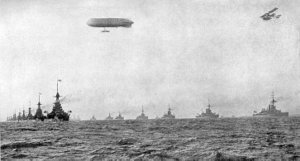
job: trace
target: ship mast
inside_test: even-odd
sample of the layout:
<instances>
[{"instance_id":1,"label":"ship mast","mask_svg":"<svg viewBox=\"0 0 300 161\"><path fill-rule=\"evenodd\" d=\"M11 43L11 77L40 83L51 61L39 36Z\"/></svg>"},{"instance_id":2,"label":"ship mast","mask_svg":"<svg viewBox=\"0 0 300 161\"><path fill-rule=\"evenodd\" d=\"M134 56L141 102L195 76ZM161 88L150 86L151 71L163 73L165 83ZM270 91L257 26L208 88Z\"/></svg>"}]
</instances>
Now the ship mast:
<instances>
[{"instance_id":1,"label":"ship mast","mask_svg":"<svg viewBox=\"0 0 300 161\"><path fill-rule=\"evenodd\" d=\"M275 100L274 94L274 91L273 91L271 96L272 98L271 105L274 106L276 104L274 103L278 101Z\"/></svg>"},{"instance_id":2,"label":"ship mast","mask_svg":"<svg viewBox=\"0 0 300 161\"><path fill-rule=\"evenodd\" d=\"M171 115L171 108L169 103L168 107L169 105L168 111L168 115Z\"/></svg>"},{"instance_id":3,"label":"ship mast","mask_svg":"<svg viewBox=\"0 0 300 161\"><path fill-rule=\"evenodd\" d=\"M276 109L275 104L277 101L275 100L274 91L272 91L271 99L272 99L270 103L268 111L272 111Z\"/></svg>"},{"instance_id":4,"label":"ship mast","mask_svg":"<svg viewBox=\"0 0 300 161\"><path fill-rule=\"evenodd\" d=\"M23 104L23 110L22 119L25 120L26 118L24 106Z\"/></svg>"},{"instance_id":5,"label":"ship mast","mask_svg":"<svg viewBox=\"0 0 300 161\"><path fill-rule=\"evenodd\" d=\"M40 99L41 93L39 93L39 101L37 105L38 105L38 108L40 108L40 105L43 105L40 103Z\"/></svg>"},{"instance_id":6,"label":"ship mast","mask_svg":"<svg viewBox=\"0 0 300 161\"><path fill-rule=\"evenodd\" d=\"M208 109L210 109L211 105L210 104L210 100L208 98Z\"/></svg>"},{"instance_id":7,"label":"ship mast","mask_svg":"<svg viewBox=\"0 0 300 161\"><path fill-rule=\"evenodd\" d=\"M61 81L60 79L57 79L57 93L55 97L56 97L56 101L59 101L60 96L58 90L58 82L62 82Z\"/></svg>"},{"instance_id":8,"label":"ship mast","mask_svg":"<svg viewBox=\"0 0 300 161\"><path fill-rule=\"evenodd\" d=\"M57 94L58 92L58 78L57 80Z\"/></svg>"}]
</instances>

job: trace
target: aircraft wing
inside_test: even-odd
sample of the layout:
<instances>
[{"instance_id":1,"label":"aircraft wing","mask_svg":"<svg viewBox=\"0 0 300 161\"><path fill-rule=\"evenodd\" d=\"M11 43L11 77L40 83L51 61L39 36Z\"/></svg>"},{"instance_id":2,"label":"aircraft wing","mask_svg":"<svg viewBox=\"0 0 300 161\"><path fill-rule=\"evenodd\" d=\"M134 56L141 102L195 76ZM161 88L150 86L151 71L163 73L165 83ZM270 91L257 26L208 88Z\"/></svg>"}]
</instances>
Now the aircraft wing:
<instances>
[{"instance_id":1,"label":"aircraft wing","mask_svg":"<svg viewBox=\"0 0 300 161\"><path fill-rule=\"evenodd\" d=\"M260 17L262 18L268 16L268 13L266 13L261 16Z\"/></svg>"},{"instance_id":2,"label":"aircraft wing","mask_svg":"<svg viewBox=\"0 0 300 161\"><path fill-rule=\"evenodd\" d=\"M278 8L276 8L272 9L272 10L267 13L269 13L276 12L274 11L278 10Z\"/></svg>"}]
</instances>

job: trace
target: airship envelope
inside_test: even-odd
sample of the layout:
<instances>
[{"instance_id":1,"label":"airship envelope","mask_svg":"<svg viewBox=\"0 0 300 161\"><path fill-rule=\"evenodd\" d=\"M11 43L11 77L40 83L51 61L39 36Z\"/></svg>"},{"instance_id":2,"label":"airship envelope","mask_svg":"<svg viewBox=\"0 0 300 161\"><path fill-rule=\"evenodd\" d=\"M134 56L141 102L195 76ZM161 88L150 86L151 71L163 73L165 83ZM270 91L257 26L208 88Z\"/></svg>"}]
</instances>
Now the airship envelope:
<instances>
[{"instance_id":1,"label":"airship envelope","mask_svg":"<svg viewBox=\"0 0 300 161\"><path fill-rule=\"evenodd\" d=\"M128 19L120 18L92 18L88 20L87 25L88 25L92 27L124 27L128 28L131 27L131 26L134 22Z\"/></svg>"}]
</instances>

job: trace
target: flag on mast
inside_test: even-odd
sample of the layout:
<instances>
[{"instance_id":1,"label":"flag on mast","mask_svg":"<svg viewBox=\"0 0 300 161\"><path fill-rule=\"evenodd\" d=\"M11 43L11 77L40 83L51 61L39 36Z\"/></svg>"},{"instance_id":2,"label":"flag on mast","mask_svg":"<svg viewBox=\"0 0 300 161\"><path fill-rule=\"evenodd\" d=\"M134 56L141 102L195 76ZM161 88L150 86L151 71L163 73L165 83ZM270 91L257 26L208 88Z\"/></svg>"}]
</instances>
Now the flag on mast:
<instances>
[{"instance_id":1,"label":"flag on mast","mask_svg":"<svg viewBox=\"0 0 300 161\"><path fill-rule=\"evenodd\" d=\"M63 80L59 79L57 80L60 82Z\"/></svg>"}]
</instances>

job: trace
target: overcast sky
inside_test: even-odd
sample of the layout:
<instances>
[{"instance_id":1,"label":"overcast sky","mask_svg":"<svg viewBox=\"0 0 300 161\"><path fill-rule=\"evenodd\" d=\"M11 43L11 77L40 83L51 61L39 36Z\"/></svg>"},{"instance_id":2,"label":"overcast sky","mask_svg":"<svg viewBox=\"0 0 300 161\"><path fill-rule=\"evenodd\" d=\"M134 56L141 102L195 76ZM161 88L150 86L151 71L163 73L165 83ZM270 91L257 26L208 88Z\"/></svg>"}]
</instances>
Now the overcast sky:
<instances>
[{"instance_id":1,"label":"overcast sky","mask_svg":"<svg viewBox=\"0 0 300 161\"><path fill-rule=\"evenodd\" d=\"M142 104L146 114L151 118L164 115L170 103L176 117L181 118L193 117L204 110L209 98L213 111L223 116L251 116L254 110L260 111L268 105L272 90L278 98L278 108L291 114L300 114L300 60L299 55L300 1L296 0L189 0L111 0L104 1L92 0L21 0L0 0L0 97L0 120L4 120L10 114L28 107L30 101L33 108L37 108L38 92L42 92L41 103L45 105L44 110L51 110L56 92L56 78L62 79L60 86L60 94L66 97L63 106L63 110L73 110L72 116L79 116L83 119L90 119L94 114L97 119L104 119L110 111L114 117L121 112L126 119L132 119L141 113ZM128 18L134 22L131 28L111 28L109 33L101 33L102 29L89 27L86 23L92 17L113 17ZM258 17L275 7L280 8L275 13L283 15L278 19L264 21Z\"/></svg>"}]
</instances>

